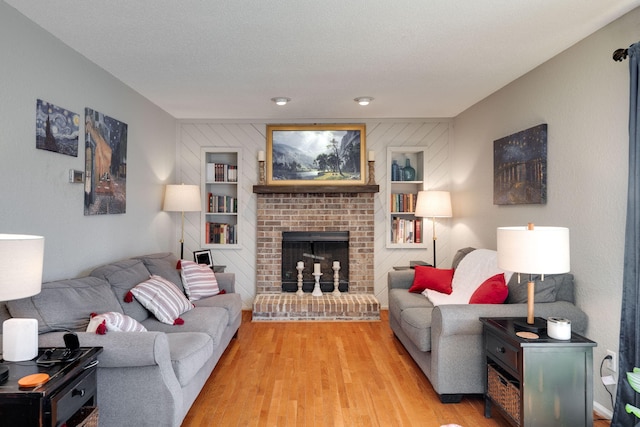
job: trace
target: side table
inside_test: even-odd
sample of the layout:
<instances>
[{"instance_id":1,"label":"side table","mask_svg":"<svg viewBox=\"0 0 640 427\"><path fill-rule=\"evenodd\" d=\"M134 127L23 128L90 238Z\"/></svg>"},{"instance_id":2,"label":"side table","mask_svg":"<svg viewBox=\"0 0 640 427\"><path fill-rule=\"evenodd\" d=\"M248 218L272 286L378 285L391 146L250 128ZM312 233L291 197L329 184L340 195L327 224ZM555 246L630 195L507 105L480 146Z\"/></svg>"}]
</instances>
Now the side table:
<instances>
[{"instance_id":1,"label":"side table","mask_svg":"<svg viewBox=\"0 0 640 427\"><path fill-rule=\"evenodd\" d=\"M52 427L64 425L70 418L84 407L90 407L97 406L97 355L102 351L102 347L81 347L82 353L75 361L44 366L36 364L36 359L23 362L1 362L9 367L9 379L4 383L0 384L0 427L13 427L32 426ZM23 388L18 385L18 379L36 373L46 373L51 377L43 385L30 388ZM39 355L43 354L48 348L40 348Z\"/></svg>"},{"instance_id":2,"label":"side table","mask_svg":"<svg viewBox=\"0 0 640 427\"><path fill-rule=\"evenodd\" d=\"M487 371L487 384L485 396L485 417L490 418L492 405L498 409L512 425L529 427L540 426L593 426L593 359L592 350L596 343L574 332L569 340L556 340L546 336L546 330L538 334L540 338L534 339L517 336L514 321L519 318L480 318L483 325L483 332Z\"/></svg>"}]
</instances>

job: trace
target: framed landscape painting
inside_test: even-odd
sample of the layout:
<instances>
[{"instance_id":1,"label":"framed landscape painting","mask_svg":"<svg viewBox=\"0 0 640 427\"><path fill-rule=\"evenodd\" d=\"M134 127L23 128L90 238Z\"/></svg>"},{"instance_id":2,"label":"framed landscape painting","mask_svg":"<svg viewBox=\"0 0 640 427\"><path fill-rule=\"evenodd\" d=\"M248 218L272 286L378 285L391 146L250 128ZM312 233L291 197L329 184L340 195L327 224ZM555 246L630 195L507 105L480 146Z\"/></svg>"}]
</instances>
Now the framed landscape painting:
<instances>
[{"instance_id":1,"label":"framed landscape painting","mask_svg":"<svg viewBox=\"0 0 640 427\"><path fill-rule=\"evenodd\" d=\"M267 125L267 185L364 185L365 157L365 124L310 124L308 125Z\"/></svg>"}]
</instances>

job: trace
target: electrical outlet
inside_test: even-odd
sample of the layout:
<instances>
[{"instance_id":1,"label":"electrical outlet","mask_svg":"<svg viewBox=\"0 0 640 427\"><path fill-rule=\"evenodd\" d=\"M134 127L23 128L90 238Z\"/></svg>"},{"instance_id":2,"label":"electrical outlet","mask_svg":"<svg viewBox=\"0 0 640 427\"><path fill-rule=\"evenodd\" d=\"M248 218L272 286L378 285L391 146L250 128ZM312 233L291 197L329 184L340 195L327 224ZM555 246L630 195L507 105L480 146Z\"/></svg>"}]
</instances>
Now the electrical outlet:
<instances>
[{"instance_id":1,"label":"electrical outlet","mask_svg":"<svg viewBox=\"0 0 640 427\"><path fill-rule=\"evenodd\" d=\"M611 359L607 361L608 365L608 369L612 372L617 372L617 357L616 353L610 350L607 350L607 356L611 356Z\"/></svg>"}]
</instances>

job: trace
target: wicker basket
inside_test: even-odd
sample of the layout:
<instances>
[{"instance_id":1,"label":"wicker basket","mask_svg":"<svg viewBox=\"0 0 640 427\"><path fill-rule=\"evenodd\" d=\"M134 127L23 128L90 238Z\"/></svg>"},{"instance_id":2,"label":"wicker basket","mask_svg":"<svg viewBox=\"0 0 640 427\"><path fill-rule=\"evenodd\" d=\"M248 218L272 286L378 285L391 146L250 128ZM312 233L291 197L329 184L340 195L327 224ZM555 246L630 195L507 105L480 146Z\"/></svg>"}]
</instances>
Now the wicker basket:
<instances>
[{"instance_id":1,"label":"wicker basket","mask_svg":"<svg viewBox=\"0 0 640 427\"><path fill-rule=\"evenodd\" d=\"M509 379L501 373L492 365L488 365L488 396L511 417L515 421L517 425L520 425L520 391L516 381Z\"/></svg>"},{"instance_id":2,"label":"wicker basket","mask_svg":"<svg viewBox=\"0 0 640 427\"><path fill-rule=\"evenodd\" d=\"M77 412L67 421L66 426L69 427L98 427L98 407L90 407L86 406L88 407L83 407Z\"/></svg>"}]
</instances>

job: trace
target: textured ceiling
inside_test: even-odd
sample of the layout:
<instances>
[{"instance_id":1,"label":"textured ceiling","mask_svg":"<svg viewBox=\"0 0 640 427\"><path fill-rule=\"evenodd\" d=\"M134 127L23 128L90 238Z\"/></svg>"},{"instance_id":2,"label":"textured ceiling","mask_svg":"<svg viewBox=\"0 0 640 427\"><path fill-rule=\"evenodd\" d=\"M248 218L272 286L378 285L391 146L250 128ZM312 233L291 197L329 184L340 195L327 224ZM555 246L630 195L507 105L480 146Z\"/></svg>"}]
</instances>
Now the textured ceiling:
<instances>
[{"instance_id":1,"label":"textured ceiling","mask_svg":"<svg viewBox=\"0 0 640 427\"><path fill-rule=\"evenodd\" d=\"M452 117L637 6L640 0L230 0L50 0L4 0L31 20L177 118L252 119L316 119ZM293 102L280 108L269 100L277 96L291 97ZM368 107L362 107L352 100L360 95L376 98ZM608 55L612 52L594 52L594 55Z\"/></svg>"}]
</instances>

